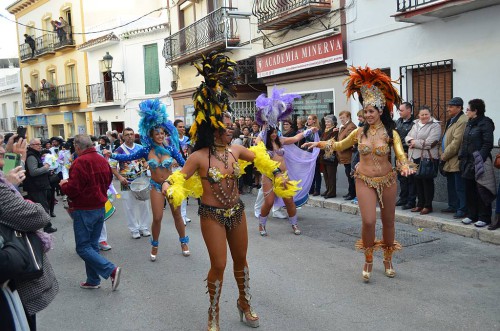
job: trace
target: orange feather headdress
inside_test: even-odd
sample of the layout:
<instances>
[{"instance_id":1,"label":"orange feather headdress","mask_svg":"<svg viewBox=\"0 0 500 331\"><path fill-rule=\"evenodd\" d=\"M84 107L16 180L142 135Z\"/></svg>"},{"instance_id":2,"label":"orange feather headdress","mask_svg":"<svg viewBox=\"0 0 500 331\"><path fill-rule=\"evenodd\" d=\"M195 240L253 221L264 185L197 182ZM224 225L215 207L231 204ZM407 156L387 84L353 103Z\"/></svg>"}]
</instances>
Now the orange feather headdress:
<instances>
[{"instance_id":1,"label":"orange feather headdress","mask_svg":"<svg viewBox=\"0 0 500 331\"><path fill-rule=\"evenodd\" d=\"M372 69L366 66L365 68L351 66L349 69L350 71L350 76L345 81L346 86L345 91L347 97L350 97L357 93L359 100L363 106L370 105L374 106L381 110L386 106L392 112L394 104L395 105L399 106L401 99L397 90L394 88L393 83L400 83L393 80L379 69Z\"/></svg>"}]
</instances>

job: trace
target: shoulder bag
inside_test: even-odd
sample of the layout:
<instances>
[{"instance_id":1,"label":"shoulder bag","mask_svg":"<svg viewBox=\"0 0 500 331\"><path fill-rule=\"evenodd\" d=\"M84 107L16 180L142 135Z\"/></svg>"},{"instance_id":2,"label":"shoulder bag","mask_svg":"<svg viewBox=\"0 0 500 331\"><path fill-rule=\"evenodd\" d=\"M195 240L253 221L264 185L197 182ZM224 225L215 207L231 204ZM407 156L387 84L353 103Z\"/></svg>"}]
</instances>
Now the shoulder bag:
<instances>
[{"instance_id":1,"label":"shoulder bag","mask_svg":"<svg viewBox=\"0 0 500 331\"><path fill-rule=\"evenodd\" d=\"M431 157L430 150L427 150L423 149L419 164L418 169L415 175L416 178L425 179L429 179L434 178L437 176L439 164L438 163L439 161ZM427 151L427 156L425 159L423 153L425 152L423 151ZM424 144L423 148L426 145Z\"/></svg>"},{"instance_id":2,"label":"shoulder bag","mask_svg":"<svg viewBox=\"0 0 500 331\"><path fill-rule=\"evenodd\" d=\"M0 224L0 236L2 236L4 241L4 247L9 246L16 250L21 255L22 255L27 262L23 272L15 280L30 280L40 278L43 274L43 251L44 253L43 243L36 233L32 232L25 232L17 231L5 225Z\"/></svg>"}]
</instances>

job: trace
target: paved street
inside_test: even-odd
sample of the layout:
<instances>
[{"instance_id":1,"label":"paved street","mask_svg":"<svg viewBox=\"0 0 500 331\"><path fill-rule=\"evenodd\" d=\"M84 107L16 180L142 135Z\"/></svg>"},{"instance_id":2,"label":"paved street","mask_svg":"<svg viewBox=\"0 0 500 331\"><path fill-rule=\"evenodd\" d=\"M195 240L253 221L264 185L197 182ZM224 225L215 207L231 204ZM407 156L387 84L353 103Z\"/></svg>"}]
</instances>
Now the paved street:
<instances>
[{"instance_id":1,"label":"paved street","mask_svg":"<svg viewBox=\"0 0 500 331\"><path fill-rule=\"evenodd\" d=\"M359 237L360 217L320 208L304 207L298 212L302 235L294 236L286 220L272 219L268 222L269 237L261 238L257 230L257 221L253 215L254 195L244 195L249 226L249 259L253 305L261 320L261 330L500 330L500 247L460 236L396 223L397 237L406 247L395 258L396 278L390 279L384 276L381 254L377 252L371 282L365 285L361 279L363 255L352 248ZM187 226L192 255L186 258L182 256L172 219L168 212L164 217L158 260L154 263L149 261L149 238L135 240L130 237L120 199L115 204L118 212L107 222L111 251L103 253L107 258L123 267L121 284L117 292L111 292L111 284L108 279L99 290L84 290L79 288L78 283L85 280L84 264L75 252L72 225L60 202L57 206L54 224L59 230L55 235L55 249L49 255L60 285L60 291L54 302L38 315L39 330L205 330L209 301L204 282L209 266L208 255L201 236L196 203L188 205L188 214L194 221ZM240 322L236 306L237 290L232 273L232 263L229 255L221 299L221 330L250 330Z\"/></svg>"}]
</instances>

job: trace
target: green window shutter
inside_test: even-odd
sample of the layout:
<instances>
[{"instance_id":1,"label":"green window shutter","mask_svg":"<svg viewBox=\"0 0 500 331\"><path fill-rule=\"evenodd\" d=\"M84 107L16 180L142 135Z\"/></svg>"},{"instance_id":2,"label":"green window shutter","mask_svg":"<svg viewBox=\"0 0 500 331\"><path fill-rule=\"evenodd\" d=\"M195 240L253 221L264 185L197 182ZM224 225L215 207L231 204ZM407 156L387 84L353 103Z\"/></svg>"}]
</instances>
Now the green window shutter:
<instances>
[{"instance_id":1,"label":"green window shutter","mask_svg":"<svg viewBox=\"0 0 500 331\"><path fill-rule=\"evenodd\" d=\"M158 94L160 91L160 83L159 70L158 53L157 44L153 44L149 45L144 45L144 63L145 85L145 94Z\"/></svg>"}]
</instances>

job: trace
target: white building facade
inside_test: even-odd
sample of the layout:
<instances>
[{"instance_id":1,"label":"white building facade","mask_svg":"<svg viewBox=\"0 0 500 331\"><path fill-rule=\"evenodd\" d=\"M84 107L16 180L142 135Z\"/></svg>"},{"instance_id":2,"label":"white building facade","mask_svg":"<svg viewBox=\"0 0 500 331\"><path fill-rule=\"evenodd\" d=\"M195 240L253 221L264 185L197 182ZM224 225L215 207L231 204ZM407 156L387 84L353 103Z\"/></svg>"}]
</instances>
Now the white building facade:
<instances>
[{"instance_id":1,"label":"white building facade","mask_svg":"<svg viewBox=\"0 0 500 331\"><path fill-rule=\"evenodd\" d=\"M17 128L16 116L19 116L23 114L22 107L22 103L24 99L21 91L20 68L8 68L6 69L0 69L0 105L1 109L0 118L0 134L4 134L10 132L15 132Z\"/></svg>"}]
</instances>

